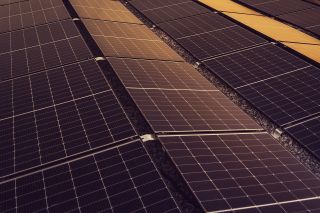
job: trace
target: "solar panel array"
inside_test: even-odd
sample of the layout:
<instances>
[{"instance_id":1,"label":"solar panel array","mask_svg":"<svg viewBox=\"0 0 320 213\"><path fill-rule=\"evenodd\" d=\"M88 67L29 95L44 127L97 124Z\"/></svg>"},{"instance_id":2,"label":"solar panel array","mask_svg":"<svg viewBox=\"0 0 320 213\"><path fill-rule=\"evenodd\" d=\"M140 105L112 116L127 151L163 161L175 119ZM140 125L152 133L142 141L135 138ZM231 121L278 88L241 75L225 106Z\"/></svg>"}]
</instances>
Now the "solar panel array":
<instances>
[{"instance_id":1,"label":"solar panel array","mask_svg":"<svg viewBox=\"0 0 320 213\"><path fill-rule=\"evenodd\" d=\"M315 2L310 1L310 3L306 1L298 0L293 3L289 0L283 0L271 1L267 0L259 1L243 0L239 0L239 2L243 3L252 7L267 14L288 22L303 29L311 32L319 36L320 34L320 25L319 21L320 17L320 10L319 5Z\"/></svg>"},{"instance_id":2,"label":"solar panel array","mask_svg":"<svg viewBox=\"0 0 320 213\"><path fill-rule=\"evenodd\" d=\"M45 0L15 1L7 0L0 3L1 25L6 26L0 35L0 65L4 68L0 76L0 122L0 212L28 211L35 212L181 212L108 82L104 74L114 71L160 141L204 211L241 212L295 212L320 211L320 180L307 169L238 107L219 91L195 69L188 64L118 1L72 0L64 3L73 8L111 66L107 68L95 61L85 41L75 25L61 0ZM291 126L287 125L318 114L318 104L318 91L319 69L271 44L266 40L226 19L193 1L187 0L172 1L166 0L133 0L128 2L162 29L220 77L226 81L254 105L282 125L286 125L288 132L298 140L309 141L305 135L312 131L314 139L318 137L318 119L311 119ZM311 151L315 151L316 143L306 144ZM270 110L276 106L283 111L279 114ZM266 91L263 96L255 93L258 86L259 91ZM290 100L290 108L283 100ZM286 97L280 95L289 93Z\"/></svg>"},{"instance_id":3,"label":"solar panel array","mask_svg":"<svg viewBox=\"0 0 320 213\"><path fill-rule=\"evenodd\" d=\"M81 34L71 18L62 0L31 0L29 1L9 1L0 6L1 22L0 45L1 45L0 56L1 75L0 82L0 178L0 212L101 212L122 212L126 211L155 212L180 212L175 202L148 154L144 148L127 116L105 77L104 71L99 67ZM117 10L122 8L131 20L138 20L118 2L113 2L109 5L118 6ZM122 31L116 26L112 26L115 35ZM132 29L127 36L133 36L136 29ZM113 15L115 20L120 17L118 13Z\"/></svg>"},{"instance_id":4,"label":"solar panel array","mask_svg":"<svg viewBox=\"0 0 320 213\"><path fill-rule=\"evenodd\" d=\"M233 22L220 15L213 12L209 12L185 17L180 17L174 20L163 22L156 25L170 36L206 67L240 94L245 99L261 112L282 128L288 127L297 123L303 123L299 126L307 131L307 127L303 125L306 120L319 115L319 96L317 88L320 83L319 78L319 68L309 63L297 56L245 29ZM317 11L317 5L299 1L293 3L285 0L276 1L254 0L241 0L245 3L254 7L267 9L278 15L289 16L296 13L298 14L310 11ZM305 26L311 26L316 28L319 23L315 16L309 19L311 12L310 15L300 16L297 24L305 24ZM152 16L148 16L143 12L149 9L137 4L138 0L130 2L143 13L152 21ZM163 2L158 9L162 9L165 14L166 8ZM303 145L307 144L302 139L295 137ZM314 154L317 148L309 148ZM314 138L319 145L320 137ZM166 6L171 7L170 2ZM320 157L317 153L316 157Z\"/></svg>"}]
</instances>

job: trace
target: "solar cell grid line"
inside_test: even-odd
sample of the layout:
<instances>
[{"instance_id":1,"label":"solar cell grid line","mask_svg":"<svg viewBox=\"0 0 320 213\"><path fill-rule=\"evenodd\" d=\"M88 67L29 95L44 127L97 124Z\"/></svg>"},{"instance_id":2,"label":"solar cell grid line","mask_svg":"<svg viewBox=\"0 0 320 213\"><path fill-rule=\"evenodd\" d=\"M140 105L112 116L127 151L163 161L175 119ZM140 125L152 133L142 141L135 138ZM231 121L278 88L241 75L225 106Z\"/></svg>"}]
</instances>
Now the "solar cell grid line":
<instances>
[{"instance_id":1,"label":"solar cell grid line","mask_svg":"<svg viewBox=\"0 0 320 213\"><path fill-rule=\"evenodd\" d=\"M222 16L215 13L204 13L206 14L202 14L180 19L167 22L161 23L157 26L159 27L173 38L178 39L182 37L186 37L190 36L218 30L230 27L232 27L236 26L235 23L234 23L223 17Z\"/></svg>"},{"instance_id":2,"label":"solar cell grid line","mask_svg":"<svg viewBox=\"0 0 320 213\"><path fill-rule=\"evenodd\" d=\"M149 10L139 11L144 15L150 20L154 23L157 24L168 21L182 18L199 14L208 13L210 12L210 10L197 3L192 1L187 1L189 2L185 2L178 4L176 4L165 7L157 8Z\"/></svg>"},{"instance_id":3,"label":"solar cell grid line","mask_svg":"<svg viewBox=\"0 0 320 213\"><path fill-rule=\"evenodd\" d=\"M169 6L183 3L188 2L190 2L190 0L178 0L174 1L168 0L149 0L145 1L141 0L131 0L129 1L137 10L141 11L153 9L164 7L168 7Z\"/></svg>"},{"instance_id":4,"label":"solar cell grid line","mask_svg":"<svg viewBox=\"0 0 320 213\"><path fill-rule=\"evenodd\" d=\"M130 24L126 23L121 23L106 21L99 20L83 19L82 21L90 33L97 36L125 38L143 39L147 40L160 41L160 38L145 26L143 25Z\"/></svg>"},{"instance_id":5,"label":"solar cell grid line","mask_svg":"<svg viewBox=\"0 0 320 213\"><path fill-rule=\"evenodd\" d=\"M79 64L66 66L63 70L52 70L49 72L18 79L17 83L13 83L13 89L12 100L8 100L12 105L12 116L0 120L3 129L5 140L3 146L7 154L14 153L14 158L4 158L0 163L3 165L1 171L0 176L7 176L13 167L15 172L22 171L32 167L43 165L39 162L40 156L43 163L47 163L99 147L112 144L119 141L134 137L136 134L128 119L96 63L92 61L87 61ZM13 136L10 140L8 134L13 131ZM40 148L34 148L39 143Z\"/></svg>"},{"instance_id":6,"label":"solar cell grid line","mask_svg":"<svg viewBox=\"0 0 320 213\"><path fill-rule=\"evenodd\" d=\"M320 180L281 145L267 133L258 133L250 134L246 133L238 134L232 134L183 135L171 136L159 136L160 141L189 186L194 193L206 212L224 212L240 210L245 208L249 213L251 208L255 210L259 207L258 211L252 212L266 212L266 206L293 203L301 204L304 199L310 200L319 199L320 189L319 184ZM320 208L319 201L313 208ZM307 205L302 207L308 209Z\"/></svg>"},{"instance_id":7,"label":"solar cell grid line","mask_svg":"<svg viewBox=\"0 0 320 213\"><path fill-rule=\"evenodd\" d=\"M177 42L195 57L199 60L203 60L220 55L255 46L267 43L267 40L266 40L243 28L238 26L227 28L220 30L201 34L183 38L177 40Z\"/></svg>"},{"instance_id":8,"label":"solar cell grid line","mask_svg":"<svg viewBox=\"0 0 320 213\"><path fill-rule=\"evenodd\" d=\"M273 44L269 44L262 46L253 48L233 53L207 60L203 62L210 70L230 85L231 87L236 88L240 87L270 78L278 76L311 66L310 64L290 53Z\"/></svg>"},{"instance_id":9,"label":"solar cell grid line","mask_svg":"<svg viewBox=\"0 0 320 213\"><path fill-rule=\"evenodd\" d=\"M109 62L120 79L126 88L149 88L172 89L200 90L218 91L209 81L208 81L196 70L190 65L184 62L174 62L151 60L129 59L111 58L107 58L108 62Z\"/></svg>"},{"instance_id":10,"label":"solar cell grid line","mask_svg":"<svg viewBox=\"0 0 320 213\"><path fill-rule=\"evenodd\" d=\"M14 179L0 184L0 194L3 199L0 200L0 208L1 212L6 212L27 210L31 212L99 212L101 211L113 213L140 211L145 212L180 212L180 211L145 149L140 141L134 141L126 144L72 161L49 168L44 169L28 175L20 177Z\"/></svg>"},{"instance_id":11,"label":"solar cell grid line","mask_svg":"<svg viewBox=\"0 0 320 213\"><path fill-rule=\"evenodd\" d=\"M134 101L153 129L156 133L165 132L188 132L211 131L228 131L263 130L253 120L219 91L202 91L180 90L161 90L145 89L127 89Z\"/></svg>"},{"instance_id":12,"label":"solar cell grid line","mask_svg":"<svg viewBox=\"0 0 320 213\"><path fill-rule=\"evenodd\" d=\"M294 1L292 4L292 1L283 0L279 0L277 1L272 1L264 3L252 5L251 6L261 11L270 15L277 16L284 14L290 13L306 9L315 7L315 5L309 3L304 1Z\"/></svg>"},{"instance_id":13,"label":"solar cell grid line","mask_svg":"<svg viewBox=\"0 0 320 213\"><path fill-rule=\"evenodd\" d=\"M129 23L141 24L143 23L126 8L120 2L116 1L94 1L70 0L70 2L73 7L77 13L81 18L85 18L103 20L107 20L111 21Z\"/></svg>"},{"instance_id":14,"label":"solar cell grid line","mask_svg":"<svg viewBox=\"0 0 320 213\"><path fill-rule=\"evenodd\" d=\"M318 89L320 81L320 70L315 67L309 67L290 74L284 75L261 82L236 89L239 94L241 95L260 111L280 126L287 125L293 122L305 119L320 112L320 95Z\"/></svg>"},{"instance_id":15,"label":"solar cell grid line","mask_svg":"<svg viewBox=\"0 0 320 213\"><path fill-rule=\"evenodd\" d=\"M288 134L290 135L303 146L305 147L311 152L318 158L320 158L320 117L316 117L311 119L310 119L301 123L291 126L285 129Z\"/></svg>"},{"instance_id":16,"label":"solar cell grid line","mask_svg":"<svg viewBox=\"0 0 320 213\"><path fill-rule=\"evenodd\" d=\"M30 0L26 1L22 1L7 5L0 6L0 33L10 31L17 30L34 26L62 20L71 18L63 4L62 0L49 0L45 1L37 0Z\"/></svg>"},{"instance_id":17,"label":"solar cell grid line","mask_svg":"<svg viewBox=\"0 0 320 213\"><path fill-rule=\"evenodd\" d=\"M0 64L4 69L0 76L1 81L6 80L20 76L22 76L67 64L73 63L74 62L88 59L93 57L89 49L72 20L66 20L59 22L51 23L26 29L0 34L0 43L3 47L0 51Z\"/></svg>"}]
</instances>

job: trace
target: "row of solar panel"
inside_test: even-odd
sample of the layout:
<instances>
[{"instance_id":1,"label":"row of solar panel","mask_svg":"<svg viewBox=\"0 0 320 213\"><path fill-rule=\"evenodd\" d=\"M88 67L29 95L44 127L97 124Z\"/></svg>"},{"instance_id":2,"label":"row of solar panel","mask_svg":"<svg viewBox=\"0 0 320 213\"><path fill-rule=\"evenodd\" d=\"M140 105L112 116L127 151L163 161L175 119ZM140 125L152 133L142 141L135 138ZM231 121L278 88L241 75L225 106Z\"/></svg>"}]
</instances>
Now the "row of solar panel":
<instances>
[{"instance_id":1,"label":"row of solar panel","mask_svg":"<svg viewBox=\"0 0 320 213\"><path fill-rule=\"evenodd\" d=\"M176 136L159 137L161 142L201 204L205 211L222 211L242 209L246 212L300 212L319 209L318 188L310 189L320 180L309 172L287 151L266 133L257 134L248 134L193 136L174 137ZM115 23L107 17L99 18L101 20L87 20L96 16L83 13L85 7L98 7L88 3L84 6L77 1L77 12L83 19L85 25L103 51L107 59L135 102L143 113L155 132L174 132L193 131L197 132L215 130L237 130L262 129L237 107L219 92L191 66L182 61L177 61L178 57L166 54L157 50L156 42L159 42L145 26L129 24L131 19L125 24L122 19ZM142 7L152 6L156 8L170 4L180 5L184 2L160 1L140 1ZM129 46L127 40L153 42L154 46L146 47L141 45ZM182 15L175 8L178 18ZM101 11L108 9L100 6ZM157 57L152 51L157 51ZM166 11L173 12L166 7ZM197 23L191 26L197 27ZM193 5L189 0L187 3ZM267 42L261 39L262 43Z\"/></svg>"},{"instance_id":2,"label":"row of solar panel","mask_svg":"<svg viewBox=\"0 0 320 213\"><path fill-rule=\"evenodd\" d=\"M152 126L155 132L184 131L198 131L254 129L261 129L246 115L235 105L225 97L195 70L184 62L182 58L159 39L146 27L142 25L95 20L83 20L83 22L99 46L126 87L136 103Z\"/></svg>"},{"instance_id":3,"label":"row of solar panel","mask_svg":"<svg viewBox=\"0 0 320 213\"><path fill-rule=\"evenodd\" d=\"M0 50L1 77L0 82L0 181L0 212L100 212L122 212L126 211L155 212L180 212L162 179L140 141L135 141L119 146L126 141L137 140L137 135L99 67L68 13L61 0L32 0L28 1L6 1L0 8L1 19ZM85 154L103 147L109 147L110 150L89 156ZM71 156L75 160L65 163ZM29 174L31 168L33 173Z\"/></svg>"},{"instance_id":4,"label":"row of solar panel","mask_svg":"<svg viewBox=\"0 0 320 213\"><path fill-rule=\"evenodd\" d=\"M267 14L278 18L286 21L301 28L311 32L319 36L320 36L320 22L319 24L320 16L320 7L314 4L304 1L296 0L293 5L292 1L288 0L269 1L267 0L239 0L239 2L243 3L252 7Z\"/></svg>"},{"instance_id":5,"label":"row of solar panel","mask_svg":"<svg viewBox=\"0 0 320 213\"><path fill-rule=\"evenodd\" d=\"M320 79L320 70L308 63L273 44L268 44L267 41L252 33L236 25L232 22L217 14L213 13L205 13L184 18L178 17L179 19L161 23L157 25L169 35L213 72L226 82L263 113L280 126L285 126L291 123L316 115L320 112L320 94L317 90ZM288 128L288 132L315 154L320 157L319 131L315 131L318 125L314 121L305 123L293 128ZM159 11L166 12L168 6L159 8L156 1L151 1L155 4L147 9L140 5L139 0L135 0L130 2L143 13L146 11L152 11L154 6ZM312 133L314 141L309 143L307 132ZM299 128L305 128L305 131L295 132ZM183 7L182 3L178 6Z\"/></svg>"}]
</instances>

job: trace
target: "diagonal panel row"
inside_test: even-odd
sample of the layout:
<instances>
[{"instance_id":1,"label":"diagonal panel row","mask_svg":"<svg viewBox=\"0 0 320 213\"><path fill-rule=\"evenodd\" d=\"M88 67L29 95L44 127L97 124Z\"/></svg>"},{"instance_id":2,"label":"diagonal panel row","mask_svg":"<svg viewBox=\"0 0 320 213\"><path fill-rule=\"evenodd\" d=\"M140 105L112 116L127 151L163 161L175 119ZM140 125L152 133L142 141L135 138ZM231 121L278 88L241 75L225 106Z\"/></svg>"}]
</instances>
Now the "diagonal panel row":
<instances>
[{"instance_id":1,"label":"diagonal panel row","mask_svg":"<svg viewBox=\"0 0 320 213\"><path fill-rule=\"evenodd\" d=\"M124 145L74 161L41 171L4 183L0 183L0 211L6 213L15 211L18 212L104 212L116 213L127 212L168 212L172 213L176 212L180 212L172 197L146 151L140 141L137 141Z\"/></svg>"},{"instance_id":2,"label":"diagonal panel row","mask_svg":"<svg viewBox=\"0 0 320 213\"><path fill-rule=\"evenodd\" d=\"M87 61L59 68L17 79L1 83L1 96L6 97L5 101L1 103L1 111L2 119L0 120L1 132L1 143L0 176L4 176L28 169L37 166L106 145L111 144L117 141L129 138L134 137L136 134L99 68L97 64L93 61Z\"/></svg>"},{"instance_id":3,"label":"diagonal panel row","mask_svg":"<svg viewBox=\"0 0 320 213\"><path fill-rule=\"evenodd\" d=\"M160 136L160 140L163 145L187 183L196 196L206 212L218 212L223 211L238 212L270 212L272 209L276 212L303 212L320 209L319 195L320 195L319 179L309 171L283 147L269 135L265 133L258 134L243 134L176 136Z\"/></svg>"},{"instance_id":4,"label":"diagonal panel row","mask_svg":"<svg viewBox=\"0 0 320 213\"><path fill-rule=\"evenodd\" d=\"M39 0L17 1L12 1L10 0L11 4L4 5L0 6L0 33L9 31L18 30L22 28L26 28L57 21L71 18L63 4L62 0Z\"/></svg>"},{"instance_id":5,"label":"diagonal panel row","mask_svg":"<svg viewBox=\"0 0 320 213\"><path fill-rule=\"evenodd\" d=\"M82 60L92 58L92 55L72 20L66 20L64 21L51 23L16 31L0 34L0 43L1 47L0 54L0 62L2 69L0 76L1 81L37 72Z\"/></svg>"}]
</instances>

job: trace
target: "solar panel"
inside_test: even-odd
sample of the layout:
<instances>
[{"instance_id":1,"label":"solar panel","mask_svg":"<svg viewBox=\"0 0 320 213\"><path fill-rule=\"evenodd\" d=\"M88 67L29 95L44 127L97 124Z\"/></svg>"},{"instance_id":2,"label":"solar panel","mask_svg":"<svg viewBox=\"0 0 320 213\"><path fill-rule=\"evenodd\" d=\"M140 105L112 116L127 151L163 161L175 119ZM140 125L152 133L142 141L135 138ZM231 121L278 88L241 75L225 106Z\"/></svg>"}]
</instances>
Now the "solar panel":
<instances>
[{"instance_id":1,"label":"solar panel","mask_svg":"<svg viewBox=\"0 0 320 213\"><path fill-rule=\"evenodd\" d=\"M145 1L141 0L130 0L130 4L132 4L136 9L140 10L140 11L153 9L163 7L167 7L173 5L180 4L186 2L190 2L190 0L174 0L176 1L168 0L149 0Z\"/></svg>"},{"instance_id":2,"label":"solar panel","mask_svg":"<svg viewBox=\"0 0 320 213\"><path fill-rule=\"evenodd\" d=\"M101 25L101 21L95 21L84 22L88 29L90 33L93 37L104 54L106 56L111 56L129 58L136 58L155 59L164 60L183 61L183 59L174 51L158 38L146 27L142 25L136 25L125 23L110 23L108 22L104 23L103 28L97 26Z\"/></svg>"},{"instance_id":3,"label":"solar panel","mask_svg":"<svg viewBox=\"0 0 320 213\"><path fill-rule=\"evenodd\" d=\"M156 24L185 17L210 12L210 10L197 3L192 1L187 1L189 2L184 2L177 4L173 4L168 6L147 10L139 11L141 12L149 19L154 23L156 23Z\"/></svg>"},{"instance_id":4,"label":"solar panel","mask_svg":"<svg viewBox=\"0 0 320 213\"><path fill-rule=\"evenodd\" d=\"M121 2L117 1L101 1L95 0L91 1L85 0L86 1L80 0L70 0L70 2L73 7L76 11L79 16L83 18L95 19L112 21L121 22L133 23L142 24L142 22L127 9L123 6Z\"/></svg>"},{"instance_id":5,"label":"solar panel","mask_svg":"<svg viewBox=\"0 0 320 213\"><path fill-rule=\"evenodd\" d=\"M319 27L320 29L320 22L319 24L320 16L320 8L313 8L305 10L304 10L293 13L291 13L280 16L278 17L284 20L300 27L304 29L312 31L312 28L317 27Z\"/></svg>"},{"instance_id":6,"label":"solar panel","mask_svg":"<svg viewBox=\"0 0 320 213\"><path fill-rule=\"evenodd\" d=\"M205 33L207 32L219 30L224 28L236 26L235 23L232 22L225 18L220 15L213 13L204 13L206 14L202 14L185 18L180 18L182 19L167 22L158 24L159 27L173 38L178 39L182 37L186 37L199 34Z\"/></svg>"},{"instance_id":7,"label":"solar panel","mask_svg":"<svg viewBox=\"0 0 320 213\"><path fill-rule=\"evenodd\" d=\"M44 1L36 0L31 0L27 1L21 1L8 5L4 5L0 7L0 32L4 32L11 31L34 26L48 23L66 19L70 18L70 15L68 13L61 0L48 0Z\"/></svg>"},{"instance_id":8,"label":"solar panel","mask_svg":"<svg viewBox=\"0 0 320 213\"><path fill-rule=\"evenodd\" d=\"M148 60L126 59L108 58L108 60L111 64L114 70L121 80L126 88L152 88L175 89L183 89L206 90L217 90L211 83L201 76L201 74L190 65L184 62L172 62L164 61Z\"/></svg>"},{"instance_id":9,"label":"solar panel","mask_svg":"<svg viewBox=\"0 0 320 213\"><path fill-rule=\"evenodd\" d=\"M261 11L274 16L278 16L283 14L290 13L297 11L303 10L314 7L314 5L307 2L298 0L293 2L292 1L284 0L278 0L276 1L268 1L264 3L252 4L251 6ZM244 0L238 0L241 2L247 2Z\"/></svg>"},{"instance_id":10,"label":"solar panel","mask_svg":"<svg viewBox=\"0 0 320 213\"><path fill-rule=\"evenodd\" d=\"M122 146L67 163L48 169L44 170L0 184L0 211L4 213L15 211L46 212L121 212L180 212L176 204L150 158L140 142L136 141Z\"/></svg>"},{"instance_id":11,"label":"solar panel","mask_svg":"<svg viewBox=\"0 0 320 213\"><path fill-rule=\"evenodd\" d=\"M198 35L191 36L178 39L177 38L177 42L182 45L185 49L197 58L197 59L202 60L213 57L219 55L224 54L235 51L265 43L268 41L243 28L238 26L234 26L229 28L209 32Z\"/></svg>"},{"instance_id":12,"label":"solar panel","mask_svg":"<svg viewBox=\"0 0 320 213\"><path fill-rule=\"evenodd\" d=\"M89 30L91 34L98 36L113 37L125 38L140 39L153 40L160 41L160 38L150 30L146 27L142 25L123 23L112 22L108 21L96 20L84 19L83 22L88 30Z\"/></svg>"},{"instance_id":13,"label":"solar panel","mask_svg":"<svg viewBox=\"0 0 320 213\"><path fill-rule=\"evenodd\" d=\"M170 132L199 131L205 131L252 130L262 129L254 121L237 106L231 102L228 98L218 91L206 91L184 90L172 90L150 89L128 89L131 96L155 132Z\"/></svg>"},{"instance_id":14,"label":"solar panel","mask_svg":"<svg viewBox=\"0 0 320 213\"><path fill-rule=\"evenodd\" d=\"M92 58L92 55L72 20L66 20L64 21L51 23L16 31L0 34L0 43L2 47L0 51L0 65L2 69L0 76L1 81L37 72L42 70L51 68L85 59Z\"/></svg>"},{"instance_id":15,"label":"solar panel","mask_svg":"<svg viewBox=\"0 0 320 213\"><path fill-rule=\"evenodd\" d=\"M310 65L301 59L276 46L272 44L268 44L263 46L241 51L212 59L205 61L204 64L213 72L234 88L241 87L250 84L265 80L273 77L278 76L310 66Z\"/></svg>"},{"instance_id":16,"label":"solar panel","mask_svg":"<svg viewBox=\"0 0 320 213\"><path fill-rule=\"evenodd\" d=\"M313 67L308 67L301 70L273 78L260 82L239 88L237 90L240 94L258 109L279 125L284 125L304 118L320 112L320 94L318 90L320 79L320 69Z\"/></svg>"},{"instance_id":17,"label":"solar panel","mask_svg":"<svg viewBox=\"0 0 320 213\"><path fill-rule=\"evenodd\" d=\"M308 204L304 203L305 198L315 205L310 208L315 209L320 209L319 195L320 193L320 180L304 166L272 137L266 133L259 134L236 134L177 136L160 136L159 138L165 149L206 212L239 212L235 210L242 210L242 212L271 212L269 210L283 208L290 209L290 205L285 204L298 205L304 210L309 209ZM285 212L283 209L275 212Z\"/></svg>"},{"instance_id":18,"label":"solar panel","mask_svg":"<svg viewBox=\"0 0 320 213\"><path fill-rule=\"evenodd\" d=\"M0 124L2 133L6 140L2 141L2 149L9 157L2 159L0 176L20 171L85 151L121 140L133 137L136 134L114 95L110 89L100 69L94 61L85 61L80 63L74 64L1 83L1 94L6 102L1 102L1 113Z\"/></svg>"},{"instance_id":19,"label":"solar panel","mask_svg":"<svg viewBox=\"0 0 320 213\"><path fill-rule=\"evenodd\" d=\"M316 157L320 158L320 117L317 117L307 121L290 127L286 129L286 133L287 132L295 139L301 144L311 151Z\"/></svg>"}]
</instances>

